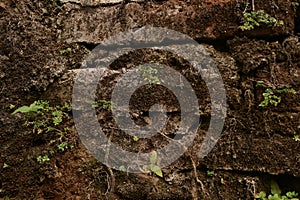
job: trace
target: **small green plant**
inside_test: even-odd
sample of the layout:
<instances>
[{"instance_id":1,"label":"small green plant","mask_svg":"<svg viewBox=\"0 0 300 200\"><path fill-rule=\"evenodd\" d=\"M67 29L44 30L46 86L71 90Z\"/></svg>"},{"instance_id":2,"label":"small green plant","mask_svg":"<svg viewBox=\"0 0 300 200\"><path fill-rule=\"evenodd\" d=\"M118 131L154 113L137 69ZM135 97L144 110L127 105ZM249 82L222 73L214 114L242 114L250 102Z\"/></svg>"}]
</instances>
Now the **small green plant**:
<instances>
[{"instance_id":1,"label":"small green plant","mask_svg":"<svg viewBox=\"0 0 300 200\"><path fill-rule=\"evenodd\" d=\"M9 165L5 163L4 163L2 168L4 169L9 167Z\"/></svg>"},{"instance_id":2,"label":"small green plant","mask_svg":"<svg viewBox=\"0 0 300 200\"><path fill-rule=\"evenodd\" d=\"M119 168L120 171L125 172L126 172L126 169L124 165L121 165Z\"/></svg>"},{"instance_id":3,"label":"small green plant","mask_svg":"<svg viewBox=\"0 0 300 200\"><path fill-rule=\"evenodd\" d=\"M98 100L94 102L92 102L92 106L95 108L97 108L101 106L103 109L108 110L112 110L115 106L115 104L113 102L104 100Z\"/></svg>"},{"instance_id":4,"label":"small green plant","mask_svg":"<svg viewBox=\"0 0 300 200\"><path fill-rule=\"evenodd\" d=\"M38 100L28 106L23 106L15 110L13 114L19 113L23 113L27 116L27 120L25 123L26 126L33 128L33 132L39 135L44 134L52 134L51 136L56 138L50 140L49 145L56 143L56 147L61 151L65 151L67 149L71 149L75 146L68 142L68 138L65 137L71 130L67 127L63 127L63 122L71 119L68 113L71 109L70 105L66 103L63 105L50 106L49 101ZM49 161L49 157L46 155L44 156L38 156L37 161L41 163L44 162ZM49 152L49 155L53 155L55 152L52 148Z\"/></svg>"},{"instance_id":5,"label":"small green plant","mask_svg":"<svg viewBox=\"0 0 300 200\"><path fill-rule=\"evenodd\" d=\"M155 174L160 177L163 177L163 174L161 169L157 164L157 153L158 152L154 151L151 153L150 160L150 165L147 165L143 167L145 171L149 171L149 170Z\"/></svg>"},{"instance_id":6,"label":"small green plant","mask_svg":"<svg viewBox=\"0 0 300 200\"><path fill-rule=\"evenodd\" d=\"M266 197L266 193L262 191L260 192L259 193L255 195L255 199L264 200L268 199Z\"/></svg>"},{"instance_id":7,"label":"small green plant","mask_svg":"<svg viewBox=\"0 0 300 200\"><path fill-rule=\"evenodd\" d=\"M263 94L264 99L259 105L259 106L264 107L269 105L270 104L276 106L280 103L282 99L280 95L279 97L279 94L286 93L296 94L296 91L293 89L286 88L282 88L276 89L266 88L264 93ZM256 86L265 86L263 82L257 82Z\"/></svg>"},{"instance_id":8,"label":"small green plant","mask_svg":"<svg viewBox=\"0 0 300 200\"><path fill-rule=\"evenodd\" d=\"M52 114L52 119L54 126L56 126L60 124L63 120L63 115L64 113L60 110L55 110L57 111L53 111Z\"/></svg>"},{"instance_id":9,"label":"small green plant","mask_svg":"<svg viewBox=\"0 0 300 200\"><path fill-rule=\"evenodd\" d=\"M139 137L138 136L134 136L133 139L136 143L139 139Z\"/></svg>"},{"instance_id":10,"label":"small green plant","mask_svg":"<svg viewBox=\"0 0 300 200\"><path fill-rule=\"evenodd\" d=\"M62 55L67 53L71 53L72 51L72 49L70 48L66 48L68 49L63 49L59 50L59 53Z\"/></svg>"},{"instance_id":11,"label":"small green plant","mask_svg":"<svg viewBox=\"0 0 300 200\"><path fill-rule=\"evenodd\" d=\"M260 10L256 11L248 12L244 13L242 21L243 25L240 26L241 30L243 31L247 30L251 30L264 24L270 27L275 26L283 26L284 24L285 23L281 20L278 21L276 18L272 17L263 10Z\"/></svg>"},{"instance_id":12,"label":"small green plant","mask_svg":"<svg viewBox=\"0 0 300 200\"><path fill-rule=\"evenodd\" d=\"M5 200L10 200L9 196L5 196L4 199Z\"/></svg>"},{"instance_id":13,"label":"small green plant","mask_svg":"<svg viewBox=\"0 0 300 200\"><path fill-rule=\"evenodd\" d=\"M268 88L267 88L263 94L264 99L259 105L259 106L264 107L269 105L270 104L275 105L273 106L277 106L281 101L281 96L276 96L273 91L272 89Z\"/></svg>"},{"instance_id":14,"label":"small green plant","mask_svg":"<svg viewBox=\"0 0 300 200\"><path fill-rule=\"evenodd\" d=\"M157 175L161 177L163 177L162 171L161 169L157 164L157 152L155 151L153 151L150 158L150 170Z\"/></svg>"},{"instance_id":15,"label":"small green plant","mask_svg":"<svg viewBox=\"0 0 300 200\"><path fill-rule=\"evenodd\" d=\"M214 176L214 171L212 170L207 170L207 176L212 177Z\"/></svg>"},{"instance_id":16,"label":"small green plant","mask_svg":"<svg viewBox=\"0 0 300 200\"><path fill-rule=\"evenodd\" d=\"M295 197L298 197L298 193L297 193L294 191L291 192L287 192L286 194L286 198L287 197L290 199L295 200L299 200L299 199Z\"/></svg>"},{"instance_id":17,"label":"small green plant","mask_svg":"<svg viewBox=\"0 0 300 200\"><path fill-rule=\"evenodd\" d=\"M18 112L27 114L27 115L29 119L26 123L27 126L33 126L33 131L37 133L38 134L52 132L57 132L61 134L61 136L66 129L61 130L61 129L56 128L63 122L63 119L68 117L68 113L71 109L69 104L66 103L62 106L56 105L58 106L50 106L48 101L38 100L33 103L29 106L23 106L15 110L13 114L19 113Z\"/></svg>"},{"instance_id":18,"label":"small green plant","mask_svg":"<svg viewBox=\"0 0 300 200\"><path fill-rule=\"evenodd\" d=\"M288 192L284 195L281 195L282 192L281 191L278 184L274 181L271 181L271 194L267 195L266 193L262 191L255 195L255 199L264 200L299 200L298 195L298 193L294 192Z\"/></svg>"},{"instance_id":19,"label":"small green plant","mask_svg":"<svg viewBox=\"0 0 300 200\"><path fill-rule=\"evenodd\" d=\"M61 143L58 145L57 146L59 150L64 151L67 149L71 149L75 146L71 144L66 143L68 142L64 142L62 143Z\"/></svg>"},{"instance_id":20,"label":"small green plant","mask_svg":"<svg viewBox=\"0 0 300 200\"><path fill-rule=\"evenodd\" d=\"M37 161L40 163L42 163L50 161L49 157L46 155L42 156L38 156L37 158Z\"/></svg>"},{"instance_id":21,"label":"small green plant","mask_svg":"<svg viewBox=\"0 0 300 200\"><path fill-rule=\"evenodd\" d=\"M225 182L224 178L220 178L222 179L220 181L222 185L226 185L226 180Z\"/></svg>"},{"instance_id":22,"label":"small green plant","mask_svg":"<svg viewBox=\"0 0 300 200\"><path fill-rule=\"evenodd\" d=\"M159 84L160 82L160 80L157 75L158 74L158 70L154 68L151 66L140 65L139 67L138 65L138 69L141 73L142 71L142 77L144 81L148 81L151 84Z\"/></svg>"},{"instance_id":23,"label":"small green plant","mask_svg":"<svg viewBox=\"0 0 300 200\"><path fill-rule=\"evenodd\" d=\"M256 87L265 87L266 86L264 82L263 81L259 81L257 82L256 83Z\"/></svg>"},{"instance_id":24,"label":"small green plant","mask_svg":"<svg viewBox=\"0 0 300 200\"><path fill-rule=\"evenodd\" d=\"M294 135L293 139L295 140L293 141L299 142L300 140L300 139L299 135Z\"/></svg>"},{"instance_id":25,"label":"small green plant","mask_svg":"<svg viewBox=\"0 0 300 200\"><path fill-rule=\"evenodd\" d=\"M276 91L280 93L287 93L296 94L296 91L293 89L285 88L281 88L283 89L277 89Z\"/></svg>"}]
</instances>

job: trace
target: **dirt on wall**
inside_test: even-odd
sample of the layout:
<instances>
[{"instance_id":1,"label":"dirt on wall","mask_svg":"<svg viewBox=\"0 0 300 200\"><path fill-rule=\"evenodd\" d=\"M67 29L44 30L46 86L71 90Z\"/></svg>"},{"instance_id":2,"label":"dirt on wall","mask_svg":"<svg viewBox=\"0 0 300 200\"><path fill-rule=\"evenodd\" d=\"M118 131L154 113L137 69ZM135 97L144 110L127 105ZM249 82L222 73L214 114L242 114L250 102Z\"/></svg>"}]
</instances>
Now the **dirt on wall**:
<instances>
[{"instance_id":1,"label":"dirt on wall","mask_svg":"<svg viewBox=\"0 0 300 200\"><path fill-rule=\"evenodd\" d=\"M0 138L0 198L19 199L254 199L254 195L262 191L269 193L271 180L275 180L283 192L292 191L300 192L300 171L299 142L297 138L300 133L300 72L299 7L297 1L279 0L250 1L245 0L165 1L129 1L109 3L98 1L27 1L5 0L0 2ZM169 52L146 49L132 52L115 60L109 68L109 73L99 83L97 98L109 100L113 87L120 76L127 71L146 62L157 62L173 68L185 76L188 81L192 83L198 97L201 123L194 142L180 158L169 166L162 169L163 177L158 176L153 173L140 173L134 174L108 168L89 154L79 138L72 117L72 112L67 111L61 127L69 127L64 136L43 132L39 134L33 131L32 126L25 126L28 119L25 114L11 114L15 109L21 106L30 104L39 99L48 100L52 106L72 102L72 89L75 74L80 70L81 64L91 52L104 38L132 28L139 28L147 25L163 27L178 31L188 35L199 42L216 64L224 81L227 99L227 115L221 137L211 152L201 160L195 154L200 148L203 137L207 132L211 116L210 98L205 83L184 59ZM99 122L113 142L132 152L152 151L167 143L180 119L178 103L171 100L173 94L159 87L142 88L132 96L131 113L137 124L146 124L149 117L146 110L153 104L159 102L171 107L167 117L167 125L161 134L152 138L135 140L118 129L110 110L97 106L96 113ZM243 13L253 10L252 1L256 10L262 9L273 16L284 21L284 25L276 27L261 26L249 31L241 31L240 27ZM260 106L267 88L282 100L276 105ZM64 150L57 148L63 142L67 142L75 147ZM39 163L36 158L41 155L48 155L51 160ZM282 89L294 89L296 93L281 92ZM110 130L115 130L113 136Z\"/></svg>"}]
</instances>

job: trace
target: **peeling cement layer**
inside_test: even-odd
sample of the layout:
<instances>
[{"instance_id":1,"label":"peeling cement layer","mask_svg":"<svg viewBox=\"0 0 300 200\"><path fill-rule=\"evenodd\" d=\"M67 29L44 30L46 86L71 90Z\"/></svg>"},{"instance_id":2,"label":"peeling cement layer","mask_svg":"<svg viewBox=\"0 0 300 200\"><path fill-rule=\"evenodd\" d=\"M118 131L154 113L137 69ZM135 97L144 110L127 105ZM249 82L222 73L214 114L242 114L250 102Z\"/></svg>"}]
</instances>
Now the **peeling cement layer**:
<instances>
[{"instance_id":1,"label":"peeling cement layer","mask_svg":"<svg viewBox=\"0 0 300 200\"><path fill-rule=\"evenodd\" d=\"M228 1L192 1L166 1L156 2L148 1L142 4L134 2L123 4L114 4L107 6L99 6L92 8L87 8L78 4L68 3L64 4L63 9L67 11L66 19L62 23L65 31L60 34L60 38L70 43L75 42L100 43L105 38L126 30L138 28L145 26L162 27L174 30L188 35L193 38L209 40L214 39L224 39L240 35L267 37L269 38L292 33L294 29L294 15L289 4L284 0L278 1L277 5L278 9L272 8L272 2L268 0L264 0L256 3L256 10L262 9L273 16L278 19L284 19L284 25L279 27L263 27L250 31L241 31L239 28L244 10L246 5L238 4L236 0ZM81 4L86 3L94 3L109 2L102 0L96 0L92 1L88 0L60 0L63 2L77 2ZM122 0L113 0L109 3L119 2Z\"/></svg>"}]
</instances>

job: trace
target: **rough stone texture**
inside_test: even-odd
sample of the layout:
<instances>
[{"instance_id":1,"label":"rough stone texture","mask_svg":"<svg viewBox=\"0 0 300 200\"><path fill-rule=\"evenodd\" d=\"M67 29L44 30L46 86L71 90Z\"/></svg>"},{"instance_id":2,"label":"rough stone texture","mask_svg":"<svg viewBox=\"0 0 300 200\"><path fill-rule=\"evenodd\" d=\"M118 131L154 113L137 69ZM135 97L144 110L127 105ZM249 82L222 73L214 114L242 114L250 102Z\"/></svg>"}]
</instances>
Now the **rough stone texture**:
<instances>
[{"instance_id":1,"label":"rough stone texture","mask_svg":"<svg viewBox=\"0 0 300 200\"><path fill-rule=\"evenodd\" d=\"M265 109L258 106L262 99L263 88L255 88L256 81L263 81L268 84L273 82L280 86L291 87L299 91L299 82L300 70L297 66L299 62L299 52L300 44L297 37L289 37L281 44L274 42L269 43L261 40L236 39L228 41L229 53L217 51L212 45L204 45L204 49L216 63L224 81L227 95L228 105L227 117L222 137L212 152L202 161L207 167L221 170L256 171L277 175L282 174L289 174L299 177L300 159L296 152L300 150L300 146L291 138L298 133L300 128L298 124L300 120L299 94L293 95L289 94L283 95L283 101L280 106ZM150 60L159 61L178 70L192 82L199 99L200 105L201 119L205 121L209 119L209 103L207 90L204 82L188 67L188 63L173 55L167 53L152 51L143 51L138 53L134 53L121 57L111 66L113 70L108 74L116 74L99 81L100 85L96 95L100 99L109 99L114 87L114 81L121 77L115 70L123 71L131 67L137 66L141 63L146 62L144 55ZM56 98L70 99L73 80L69 78L62 84L58 82L52 86L50 95L56 95ZM147 111L147 104L154 99L144 100L152 95L140 89L133 97L135 103L131 108L138 111ZM188 152L192 155L199 151L203 133L196 139L195 146ZM159 97L162 92L152 92L156 98L164 98L166 104L175 105L170 96ZM125 141L131 141L123 135L115 136L122 145L129 146ZM194 167L190 163L177 167L191 170ZM287 61L291 59L293 66L286 67L283 61ZM67 95L59 96L60 91L64 91ZM290 103L285 103L289 99ZM128 56L132 59L127 60Z\"/></svg>"},{"instance_id":2,"label":"rough stone texture","mask_svg":"<svg viewBox=\"0 0 300 200\"><path fill-rule=\"evenodd\" d=\"M71 3L75 3L80 4L84 6L99 6L107 4L113 4L125 2L124 0L60 0L61 3L66 3L70 2ZM127 2L143 2L146 0L130 0Z\"/></svg>"},{"instance_id":3,"label":"rough stone texture","mask_svg":"<svg viewBox=\"0 0 300 200\"><path fill-rule=\"evenodd\" d=\"M211 199L253 199L254 194L262 190L270 192L270 179L276 179L283 191L293 191L300 192L299 155L299 144L292 137L300 133L299 120L300 107L299 103L300 51L299 37L286 37L286 33L293 31L293 17L290 11L290 1L283 0L255 1L255 9L262 8L277 18L286 20L285 26L272 29L263 27L249 32L242 32L237 29L243 12L250 0L160 1L150 1L138 3L123 3L93 5L93 1L83 1L87 4L76 1L61 4L55 0L42 1L38 0L2 0L0 4L0 95L0 198L7 196L11 199ZM74 74L89 53L86 47L92 49L94 44L99 42L108 36L133 27L140 27L146 24L167 27L186 33L196 39L227 39L222 41L206 40L214 45L205 45L205 48L216 61L226 86L228 109L226 122L222 137L211 153L203 160L197 159L195 155L200 149L202 139L206 132L210 117L210 102L203 81L194 76L186 61L171 54L153 51L135 52L123 56L111 65L112 73L104 79L98 91L99 99L108 97L116 78L125 71L146 61L153 60L173 67L192 81L199 81L198 93L201 113L201 129L192 147L179 159L163 170L163 177L158 177L153 174L131 174L110 169L91 157L81 144L71 120L62 124L70 128L70 134L66 134L74 146L73 150L62 152L51 141L56 135L48 134L34 134L32 128L24 126L26 118L23 114L12 115L14 105L17 107L27 105L38 99L48 99L53 105L70 101ZM148 140L140 139L136 142L126 134L116 130L112 142L134 151L153 150L166 142L165 137L154 137ZM282 96L282 102L277 106L259 107L265 87L293 87L298 93L294 95L286 94ZM108 134L114 124L112 117L108 111L100 107L97 110L99 122ZM47 154L51 149L58 152L54 155L49 155L51 161L41 164L36 161L37 156ZM257 37L266 36L267 40L249 39L245 37L228 38L236 34ZM172 129L178 119L176 112L169 115L174 119L167 129ZM146 122L147 115L143 113L135 119L142 124ZM264 87L255 87L257 81L263 81L268 85ZM296 20L295 34L299 33L299 14ZM207 170L214 171L213 177L207 176ZM136 108L141 108L143 103L135 103ZM59 38L68 39L69 45ZM70 52L60 52L71 47ZM246 10L251 10L250 3ZM75 42L85 42L80 45Z\"/></svg>"},{"instance_id":4,"label":"rough stone texture","mask_svg":"<svg viewBox=\"0 0 300 200\"><path fill-rule=\"evenodd\" d=\"M242 32L239 28L243 12L247 10L251 10L250 5L245 1L205 0L207 1L191 0L189 1L168 1L156 2L150 1L139 3L135 2L118 4L109 6L92 8L88 7L82 7L75 4L67 3L62 7L67 11L66 19L63 22L64 31L62 31L60 38L69 42L100 43L103 39L123 31L130 29L139 28L144 26L165 27L188 35L193 38L204 39L222 39L231 37L237 35L251 35L268 37L272 37L292 33L294 29L294 13L291 8L289 0L280 0L276 2L267 0L259 1L255 1L255 10L263 9L271 15L279 19L284 19L284 26L272 28L262 27L256 30L246 32Z\"/></svg>"}]
</instances>

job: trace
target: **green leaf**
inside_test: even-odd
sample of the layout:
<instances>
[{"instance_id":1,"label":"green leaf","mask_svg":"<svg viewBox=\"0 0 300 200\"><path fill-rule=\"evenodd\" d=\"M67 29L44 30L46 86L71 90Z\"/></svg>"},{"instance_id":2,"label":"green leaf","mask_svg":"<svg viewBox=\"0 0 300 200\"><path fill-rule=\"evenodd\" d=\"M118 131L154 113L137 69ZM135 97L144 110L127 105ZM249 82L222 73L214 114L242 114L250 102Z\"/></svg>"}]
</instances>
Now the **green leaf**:
<instances>
[{"instance_id":1,"label":"green leaf","mask_svg":"<svg viewBox=\"0 0 300 200\"><path fill-rule=\"evenodd\" d=\"M207 175L211 177L214 176L214 171L212 170L208 170L207 173Z\"/></svg>"},{"instance_id":2,"label":"green leaf","mask_svg":"<svg viewBox=\"0 0 300 200\"><path fill-rule=\"evenodd\" d=\"M158 152L154 151L151 153L150 160L151 164L156 164L157 160L157 153Z\"/></svg>"},{"instance_id":3,"label":"green leaf","mask_svg":"<svg viewBox=\"0 0 300 200\"><path fill-rule=\"evenodd\" d=\"M262 191L260 193L255 195L256 200L257 199L264 200L266 199L266 193Z\"/></svg>"},{"instance_id":4,"label":"green leaf","mask_svg":"<svg viewBox=\"0 0 300 200\"><path fill-rule=\"evenodd\" d=\"M296 94L296 91L294 89L284 88L282 89L281 89L276 90L280 93L289 93Z\"/></svg>"},{"instance_id":5,"label":"green leaf","mask_svg":"<svg viewBox=\"0 0 300 200\"><path fill-rule=\"evenodd\" d=\"M50 161L49 157L46 155L44 156L38 156L37 159L38 162L41 163Z\"/></svg>"},{"instance_id":6,"label":"green leaf","mask_svg":"<svg viewBox=\"0 0 300 200\"><path fill-rule=\"evenodd\" d=\"M66 142L62 142L64 143L59 143L61 144L57 145L58 149L63 151L67 148L68 144Z\"/></svg>"},{"instance_id":7,"label":"green leaf","mask_svg":"<svg viewBox=\"0 0 300 200\"><path fill-rule=\"evenodd\" d=\"M264 82L263 81L259 81L256 83L256 87L263 87L264 86Z\"/></svg>"},{"instance_id":8,"label":"green leaf","mask_svg":"<svg viewBox=\"0 0 300 200\"><path fill-rule=\"evenodd\" d=\"M133 139L136 143L139 139L139 137L138 136L134 136Z\"/></svg>"},{"instance_id":9,"label":"green leaf","mask_svg":"<svg viewBox=\"0 0 300 200\"><path fill-rule=\"evenodd\" d=\"M294 190L293 192L287 192L286 195L287 197L292 199L293 198L298 197L298 192L297 194Z\"/></svg>"},{"instance_id":10,"label":"green leaf","mask_svg":"<svg viewBox=\"0 0 300 200\"><path fill-rule=\"evenodd\" d=\"M71 111L71 107L70 104L66 103L64 103L63 108L64 109L68 110L66 111Z\"/></svg>"},{"instance_id":11,"label":"green leaf","mask_svg":"<svg viewBox=\"0 0 300 200\"><path fill-rule=\"evenodd\" d=\"M92 102L91 104L93 108L98 108L99 107L99 103L97 102Z\"/></svg>"},{"instance_id":12,"label":"green leaf","mask_svg":"<svg viewBox=\"0 0 300 200\"><path fill-rule=\"evenodd\" d=\"M34 102L35 105L42 106L44 108L49 107L49 102L44 100L38 100Z\"/></svg>"},{"instance_id":13,"label":"green leaf","mask_svg":"<svg viewBox=\"0 0 300 200\"><path fill-rule=\"evenodd\" d=\"M271 192L275 197L276 194L279 195L281 194L281 191L278 184L273 180L271 182Z\"/></svg>"},{"instance_id":14,"label":"green leaf","mask_svg":"<svg viewBox=\"0 0 300 200\"><path fill-rule=\"evenodd\" d=\"M35 104L34 103L29 106L23 106L14 111L12 114L15 114L19 112L23 113L36 112L40 109L44 108L43 107Z\"/></svg>"},{"instance_id":15,"label":"green leaf","mask_svg":"<svg viewBox=\"0 0 300 200\"><path fill-rule=\"evenodd\" d=\"M269 102L266 100L262 101L259 105L259 106L263 107L267 106Z\"/></svg>"},{"instance_id":16,"label":"green leaf","mask_svg":"<svg viewBox=\"0 0 300 200\"><path fill-rule=\"evenodd\" d=\"M282 200L280 196L277 194L272 195L274 196L270 195L268 196L268 200Z\"/></svg>"},{"instance_id":17,"label":"green leaf","mask_svg":"<svg viewBox=\"0 0 300 200\"><path fill-rule=\"evenodd\" d=\"M63 112L61 111L55 111L52 113L53 119L52 117L53 123L55 126L56 126L61 123L63 119L62 120L63 114Z\"/></svg>"},{"instance_id":18,"label":"green leaf","mask_svg":"<svg viewBox=\"0 0 300 200\"><path fill-rule=\"evenodd\" d=\"M125 172L126 172L126 169L124 165L121 165L119 168L120 171Z\"/></svg>"},{"instance_id":19,"label":"green leaf","mask_svg":"<svg viewBox=\"0 0 300 200\"><path fill-rule=\"evenodd\" d=\"M47 133L54 130L54 128L49 126L50 127L47 127L46 133Z\"/></svg>"},{"instance_id":20,"label":"green leaf","mask_svg":"<svg viewBox=\"0 0 300 200\"><path fill-rule=\"evenodd\" d=\"M152 164L150 166L150 170L154 173L160 177L163 177L162 171L160 167L156 165Z\"/></svg>"},{"instance_id":21,"label":"green leaf","mask_svg":"<svg viewBox=\"0 0 300 200\"><path fill-rule=\"evenodd\" d=\"M4 163L2 168L4 169L9 167L9 165L5 163Z\"/></svg>"},{"instance_id":22,"label":"green leaf","mask_svg":"<svg viewBox=\"0 0 300 200\"><path fill-rule=\"evenodd\" d=\"M295 142L296 140L296 142L300 141L300 139L299 135L295 135L293 138Z\"/></svg>"}]
</instances>

